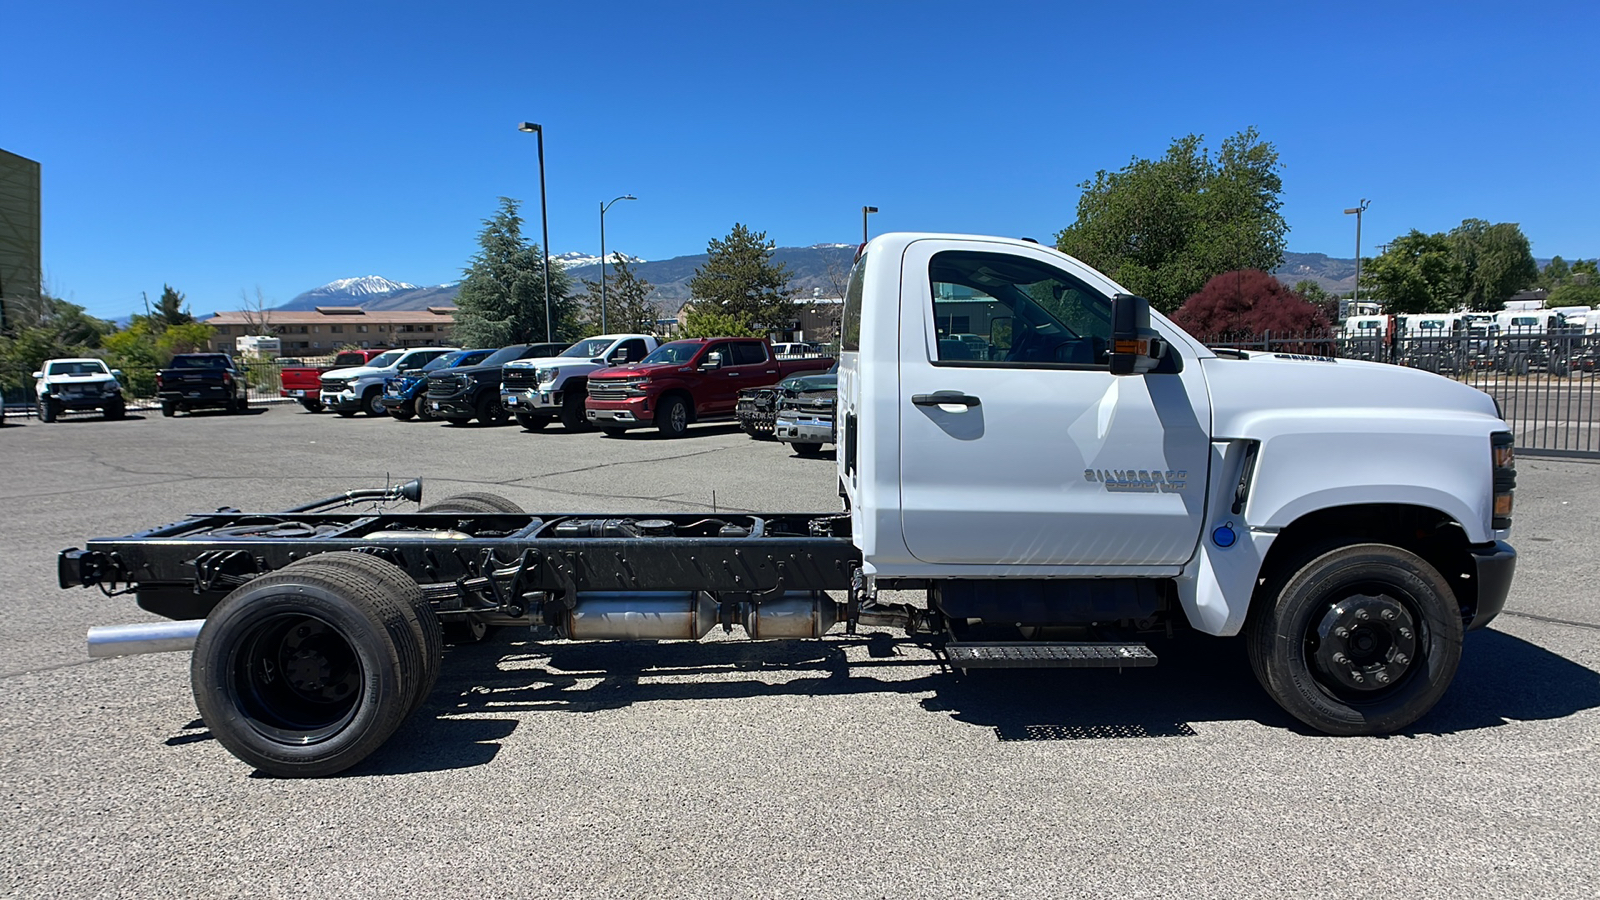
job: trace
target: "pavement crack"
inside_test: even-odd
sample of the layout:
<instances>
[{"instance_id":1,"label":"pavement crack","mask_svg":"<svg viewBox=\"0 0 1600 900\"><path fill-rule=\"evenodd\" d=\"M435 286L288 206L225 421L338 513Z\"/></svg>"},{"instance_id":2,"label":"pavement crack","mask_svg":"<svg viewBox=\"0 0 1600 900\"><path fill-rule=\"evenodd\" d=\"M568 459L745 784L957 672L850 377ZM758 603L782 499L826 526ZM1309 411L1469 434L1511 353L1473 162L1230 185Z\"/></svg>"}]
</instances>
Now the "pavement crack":
<instances>
[{"instance_id":1,"label":"pavement crack","mask_svg":"<svg viewBox=\"0 0 1600 900\"><path fill-rule=\"evenodd\" d=\"M1600 630L1600 624L1581 622L1509 610L1502 610L1502 615L1528 619L1549 623L1592 630Z\"/></svg>"}]
</instances>

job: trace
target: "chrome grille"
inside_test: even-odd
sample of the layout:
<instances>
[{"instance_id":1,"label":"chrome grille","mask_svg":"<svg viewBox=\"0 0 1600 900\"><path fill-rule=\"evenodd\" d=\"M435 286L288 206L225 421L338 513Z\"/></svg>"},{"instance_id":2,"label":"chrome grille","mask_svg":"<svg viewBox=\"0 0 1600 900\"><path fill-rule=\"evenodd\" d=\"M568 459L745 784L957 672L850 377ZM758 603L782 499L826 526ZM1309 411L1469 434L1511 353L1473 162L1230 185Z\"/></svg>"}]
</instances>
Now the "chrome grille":
<instances>
[{"instance_id":1,"label":"chrome grille","mask_svg":"<svg viewBox=\"0 0 1600 900\"><path fill-rule=\"evenodd\" d=\"M337 378L322 378L320 384L322 390L332 392L340 392L346 389L349 383L349 379Z\"/></svg>"}]
</instances>

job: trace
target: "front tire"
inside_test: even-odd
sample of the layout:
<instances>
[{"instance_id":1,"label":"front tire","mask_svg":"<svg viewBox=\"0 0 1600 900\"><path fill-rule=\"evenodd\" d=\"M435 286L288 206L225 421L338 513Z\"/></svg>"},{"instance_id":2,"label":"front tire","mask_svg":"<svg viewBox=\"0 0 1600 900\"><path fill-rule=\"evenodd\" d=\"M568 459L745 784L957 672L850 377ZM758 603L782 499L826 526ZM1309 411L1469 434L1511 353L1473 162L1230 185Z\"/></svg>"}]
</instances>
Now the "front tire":
<instances>
[{"instance_id":1,"label":"front tire","mask_svg":"<svg viewBox=\"0 0 1600 900\"><path fill-rule=\"evenodd\" d=\"M567 431L572 432L586 431L592 429L586 418L586 391L569 387L564 394L560 417L562 424Z\"/></svg>"},{"instance_id":2,"label":"front tire","mask_svg":"<svg viewBox=\"0 0 1600 900\"><path fill-rule=\"evenodd\" d=\"M38 408L40 420L44 423L51 423L55 422L59 414L59 409L55 400L49 397L45 397L39 400Z\"/></svg>"},{"instance_id":3,"label":"front tire","mask_svg":"<svg viewBox=\"0 0 1600 900\"><path fill-rule=\"evenodd\" d=\"M320 413L325 409L324 405L320 400L314 399L301 399L299 402L306 411L312 413Z\"/></svg>"},{"instance_id":4,"label":"front tire","mask_svg":"<svg viewBox=\"0 0 1600 900\"><path fill-rule=\"evenodd\" d=\"M812 443L808 442L804 443L797 442L792 444L794 449L797 454L803 457L814 457L820 455L822 451L823 444L819 443Z\"/></svg>"},{"instance_id":5,"label":"front tire","mask_svg":"<svg viewBox=\"0 0 1600 900\"><path fill-rule=\"evenodd\" d=\"M530 413L516 413L516 422L525 430L531 432L538 432L543 430L551 423L551 417Z\"/></svg>"},{"instance_id":6,"label":"front tire","mask_svg":"<svg viewBox=\"0 0 1600 900\"><path fill-rule=\"evenodd\" d=\"M500 495L488 492L467 492L443 499L421 507L418 512L423 514L446 513L496 513L525 514L525 510L517 503Z\"/></svg>"},{"instance_id":7,"label":"front tire","mask_svg":"<svg viewBox=\"0 0 1600 900\"><path fill-rule=\"evenodd\" d=\"M362 409L369 417L382 417L388 414L382 403L382 390L378 387L368 388L362 399Z\"/></svg>"},{"instance_id":8,"label":"front tire","mask_svg":"<svg viewBox=\"0 0 1600 900\"><path fill-rule=\"evenodd\" d=\"M191 680L202 719L221 744L241 760L279 777L321 777L342 771L363 760L386 741L411 711L423 672L422 647L408 617L406 599L391 595L383 582L346 567L313 560L252 581L229 594L206 619L192 657Z\"/></svg>"},{"instance_id":9,"label":"front tire","mask_svg":"<svg viewBox=\"0 0 1600 900\"><path fill-rule=\"evenodd\" d=\"M413 418L415 414L414 408L409 404L403 404L387 409L388 414L395 419L403 421L409 420Z\"/></svg>"},{"instance_id":10,"label":"front tire","mask_svg":"<svg viewBox=\"0 0 1600 900\"><path fill-rule=\"evenodd\" d=\"M1317 730L1336 735L1388 734L1409 726L1429 711L1447 690L1459 664L1464 627L1453 591L1440 573L1418 555L1385 544L1355 544L1316 556L1286 580L1276 597L1259 599L1265 604L1245 627L1251 667L1268 694L1293 716Z\"/></svg>"},{"instance_id":11,"label":"front tire","mask_svg":"<svg viewBox=\"0 0 1600 900\"><path fill-rule=\"evenodd\" d=\"M413 402L413 408L418 418L424 421L435 421L437 418L429 408L425 392L417 396Z\"/></svg>"},{"instance_id":12,"label":"front tire","mask_svg":"<svg viewBox=\"0 0 1600 900\"><path fill-rule=\"evenodd\" d=\"M681 396L671 395L664 399L657 413L655 424L662 436L668 438L681 438L686 434L689 417L688 407Z\"/></svg>"},{"instance_id":13,"label":"front tire","mask_svg":"<svg viewBox=\"0 0 1600 900\"><path fill-rule=\"evenodd\" d=\"M475 417L480 424L488 426L504 423L507 419L508 415L496 394L485 392L474 405Z\"/></svg>"}]
</instances>

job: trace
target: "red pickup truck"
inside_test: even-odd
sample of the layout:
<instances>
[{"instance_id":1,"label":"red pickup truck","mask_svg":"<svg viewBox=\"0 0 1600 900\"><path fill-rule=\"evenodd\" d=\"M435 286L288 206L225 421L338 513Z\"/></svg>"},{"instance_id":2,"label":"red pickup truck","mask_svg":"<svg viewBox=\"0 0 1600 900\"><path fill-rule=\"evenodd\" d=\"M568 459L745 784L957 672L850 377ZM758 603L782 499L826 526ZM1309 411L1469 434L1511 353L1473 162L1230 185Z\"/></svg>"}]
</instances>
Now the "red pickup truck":
<instances>
[{"instance_id":1,"label":"red pickup truck","mask_svg":"<svg viewBox=\"0 0 1600 900\"><path fill-rule=\"evenodd\" d=\"M362 366L381 353L386 352L386 348L374 348L339 352L331 365L319 367L285 367L280 370L280 396L295 399L310 412L320 412L325 408L320 399L320 378L322 373L336 369Z\"/></svg>"},{"instance_id":2,"label":"red pickup truck","mask_svg":"<svg viewBox=\"0 0 1600 900\"><path fill-rule=\"evenodd\" d=\"M825 371L833 365L833 358L776 359L769 341L756 338L702 338L665 343L636 364L599 370L589 375L586 414L588 422L612 437L630 428L656 426L665 437L682 437L690 423L734 419L739 390L771 385L795 374Z\"/></svg>"}]
</instances>

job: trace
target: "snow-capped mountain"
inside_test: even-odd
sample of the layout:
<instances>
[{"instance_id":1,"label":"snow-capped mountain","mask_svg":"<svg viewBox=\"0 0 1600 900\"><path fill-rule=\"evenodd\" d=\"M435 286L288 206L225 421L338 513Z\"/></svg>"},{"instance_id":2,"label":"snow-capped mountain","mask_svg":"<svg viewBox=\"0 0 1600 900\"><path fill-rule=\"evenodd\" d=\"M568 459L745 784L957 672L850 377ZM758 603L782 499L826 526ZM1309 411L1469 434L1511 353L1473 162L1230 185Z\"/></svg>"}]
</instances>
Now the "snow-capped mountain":
<instances>
[{"instance_id":1,"label":"snow-capped mountain","mask_svg":"<svg viewBox=\"0 0 1600 900\"><path fill-rule=\"evenodd\" d=\"M588 266L598 265L600 261L600 256L576 251L570 251L565 253L553 255L550 259L560 262L565 269L571 269ZM607 253L607 265L613 265L619 260L631 265L645 263L645 259L617 252Z\"/></svg>"},{"instance_id":2,"label":"snow-capped mountain","mask_svg":"<svg viewBox=\"0 0 1600 900\"><path fill-rule=\"evenodd\" d=\"M326 293L332 295L339 294L358 297L391 293L395 291L415 289L418 285L392 281L377 275L370 275L353 278L339 279L308 292L308 294Z\"/></svg>"},{"instance_id":3,"label":"snow-capped mountain","mask_svg":"<svg viewBox=\"0 0 1600 900\"><path fill-rule=\"evenodd\" d=\"M391 309L422 308L428 305L451 305L457 287L455 283L424 287L409 283L393 281L377 275L339 279L301 294L277 308L287 310L309 310L321 306L360 306L372 309Z\"/></svg>"}]
</instances>

